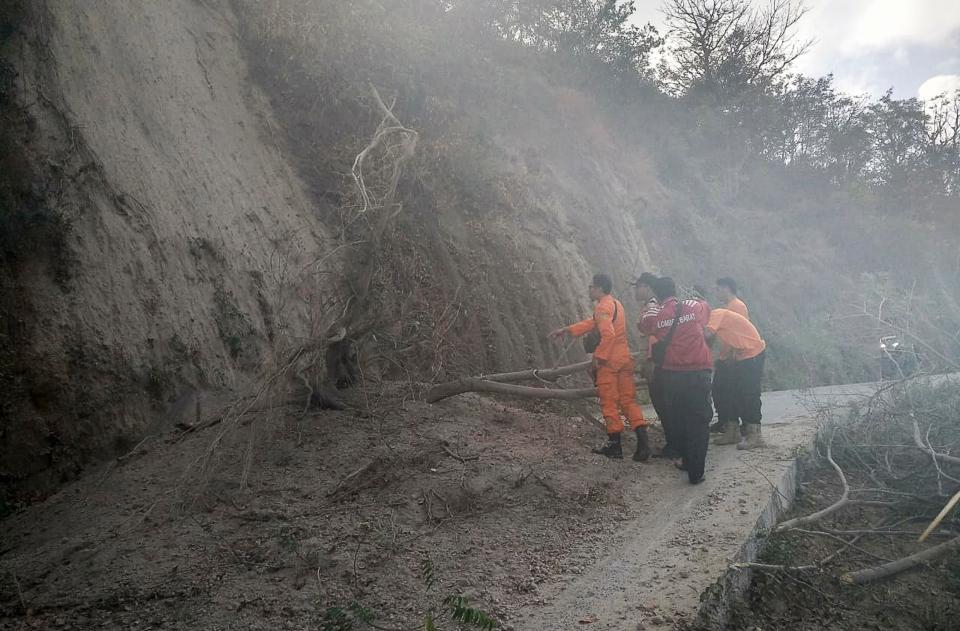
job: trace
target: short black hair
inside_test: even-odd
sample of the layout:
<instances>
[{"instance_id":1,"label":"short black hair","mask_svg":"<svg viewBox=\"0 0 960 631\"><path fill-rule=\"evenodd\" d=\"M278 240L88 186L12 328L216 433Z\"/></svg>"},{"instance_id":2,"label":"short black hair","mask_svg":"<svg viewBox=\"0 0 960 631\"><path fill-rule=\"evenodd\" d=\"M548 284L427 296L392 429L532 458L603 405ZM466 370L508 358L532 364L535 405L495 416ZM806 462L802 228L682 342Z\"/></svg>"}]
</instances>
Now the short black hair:
<instances>
[{"instance_id":1,"label":"short black hair","mask_svg":"<svg viewBox=\"0 0 960 631\"><path fill-rule=\"evenodd\" d=\"M663 300L676 295L676 287L675 283L671 277L662 277L657 279L656 283L653 288L656 296L658 300Z\"/></svg>"},{"instance_id":2,"label":"short black hair","mask_svg":"<svg viewBox=\"0 0 960 631\"><path fill-rule=\"evenodd\" d=\"M612 292L612 280L607 274L599 273L593 276L592 285L601 289L604 293L609 294Z\"/></svg>"},{"instance_id":3,"label":"short black hair","mask_svg":"<svg viewBox=\"0 0 960 631\"><path fill-rule=\"evenodd\" d=\"M634 286L645 285L653 289L658 279L657 276L649 272L644 272L631 284Z\"/></svg>"},{"instance_id":4,"label":"short black hair","mask_svg":"<svg viewBox=\"0 0 960 631\"><path fill-rule=\"evenodd\" d=\"M729 289L731 293L737 296L738 290L736 281L732 278L728 277L721 277L716 280L716 285L719 287L725 287Z\"/></svg>"}]
</instances>

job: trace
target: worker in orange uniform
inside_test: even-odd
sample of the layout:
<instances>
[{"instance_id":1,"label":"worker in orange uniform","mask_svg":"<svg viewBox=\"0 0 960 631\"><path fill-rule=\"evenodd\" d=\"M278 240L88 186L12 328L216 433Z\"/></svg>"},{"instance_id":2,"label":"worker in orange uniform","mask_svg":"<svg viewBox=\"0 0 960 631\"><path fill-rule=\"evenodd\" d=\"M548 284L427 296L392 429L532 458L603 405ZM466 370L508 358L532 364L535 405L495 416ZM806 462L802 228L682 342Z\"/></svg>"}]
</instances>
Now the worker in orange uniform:
<instances>
[{"instance_id":1,"label":"worker in orange uniform","mask_svg":"<svg viewBox=\"0 0 960 631\"><path fill-rule=\"evenodd\" d=\"M736 282L733 278L727 277L717 279L716 283L718 296L723 308L734 312L749 320L749 314L747 306L738 296L738 287Z\"/></svg>"},{"instance_id":2,"label":"worker in orange uniform","mask_svg":"<svg viewBox=\"0 0 960 631\"><path fill-rule=\"evenodd\" d=\"M646 461L650 455L646 424L641 408L636 399L636 388L634 380L635 364L628 345L626 324L629 320L622 304L612 296L612 281L607 274L597 274L593 278L589 291L590 298L596 303L593 316L580 322L555 330L549 335L553 338L560 338L567 334L578 338L595 330L599 335L599 342L592 354L602 413L605 419L608 441L604 447L593 450L596 454L619 459L623 458L621 440L624 425L620 415L627 418L636 435L637 443L633 459L637 461Z\"/></svg>"},{"instance_id":3,"label":"worker in orange uniform","mask_svg":"<svg viewBox=\"0 0 960 631\"><path fill-rule=\"evenodd\" d=\"M713 392L721 392L721 400L717 401L715 396L714 405L717 411L718 421L710 426L711 433L719 433L724 431L725 423L722 417L725 415L724 404L722 397L723 392L730 391L734 386L732 382L734 376L731 370L732 366L732 351L721 342L716 353L716 361L713 379ZM738 296L737 282L731 277L723 277L716 280L716 290L720 304L718 308L726 309L734 312L749 320L749 313L746 305Z\"/></svg>"},{"instance_id":4,"label":"worker in orange uniform","mask_svg":"<svg viewBox=\"0 0 960 631\"><path fill-rule=\"evenodd\" d=\"M715 379L713 387L713 397L719 420L723 426L723 432L714 442L718 445L737 444L738 449L753 449L763 447L760 424L762 418L761 407L761 389L766 345L755 326L746 318L735 312L725 309L713 309L703 331L708 341L715 338L729 351L729 356L722 362L727 377L719 383ZM740 425L743 421L743 438L741 439Z\"/></svg>"}]
</instances>

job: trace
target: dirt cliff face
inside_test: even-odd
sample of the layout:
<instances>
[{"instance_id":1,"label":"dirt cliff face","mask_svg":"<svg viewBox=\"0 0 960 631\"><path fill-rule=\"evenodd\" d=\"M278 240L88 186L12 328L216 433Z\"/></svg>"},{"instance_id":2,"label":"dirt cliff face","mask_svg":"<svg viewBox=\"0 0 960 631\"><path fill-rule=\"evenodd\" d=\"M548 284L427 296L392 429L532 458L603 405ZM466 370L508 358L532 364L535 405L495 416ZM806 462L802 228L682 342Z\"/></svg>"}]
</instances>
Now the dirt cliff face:
<instances>
[{"instance_id":1,"label":"dirt cliff face","mask_svg":"<svg viewBox=\"0 0 960 631\"><path fill-rule=\"evenodd\" d=\"M329 252L326 230L273 137L274 122L262 96L248 81L235 34L235 21L225 6L187 1L134 6L116 2L32 3L12 48L17 71L18 103L35 122L30 145L49 199L67 219L68 278L58 281L41 263L19 266L14 284L21 301L16 313L28 315L17 341L27 402L4 420L0 456L7 482L46 472L53 478L90 454L109 454L116 439L141 436L170 400L189 387L219 388L238 385L259 363L272 335L310 335L311 324L293 309L277 314L278 294L292 289L291 273ZM321 277L311 289L323 292Z\"/></svg>"}]
</instances>

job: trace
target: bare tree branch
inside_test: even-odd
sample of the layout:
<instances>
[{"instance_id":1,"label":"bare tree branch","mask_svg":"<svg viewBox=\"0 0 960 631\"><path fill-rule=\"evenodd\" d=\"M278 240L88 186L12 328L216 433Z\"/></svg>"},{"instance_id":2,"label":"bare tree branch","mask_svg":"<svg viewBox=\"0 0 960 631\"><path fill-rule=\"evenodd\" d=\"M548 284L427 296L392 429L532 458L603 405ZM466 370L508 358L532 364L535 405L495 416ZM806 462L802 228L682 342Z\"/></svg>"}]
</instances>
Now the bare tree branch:
<instances>
[{"instance_id":1,"label":"bare tree branch","mask_svg":"<svg viewBox=\"0 0 960 631\"><path fill-rule=\"evenodd\" d=\"M880 566L843 574L840 579L847 584L864 584L894 575L912 568L922 563L940 558L960 548L960 536L949 541Z\"/></svg>"}]
</instances>

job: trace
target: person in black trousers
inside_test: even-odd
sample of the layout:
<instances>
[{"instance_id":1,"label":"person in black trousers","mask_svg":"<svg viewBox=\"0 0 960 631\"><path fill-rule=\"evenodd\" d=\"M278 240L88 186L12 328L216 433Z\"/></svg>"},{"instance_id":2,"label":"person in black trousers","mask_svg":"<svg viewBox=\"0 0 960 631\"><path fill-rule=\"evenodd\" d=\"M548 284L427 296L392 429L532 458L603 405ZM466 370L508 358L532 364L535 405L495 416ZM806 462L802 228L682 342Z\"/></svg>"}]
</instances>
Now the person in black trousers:
<instances>
[{"instance_id":1,"label":"person in black trousers","mask_svg":"<svg viewBox=\"0 0 960 631\"><path fill-rule=\"evenodd\" d=\"M654 453L653 457L668 458L680 458L680 453L677 447L677 442L663 400L663 388L662 379L658 377L659 369L654 362L651 352L655 336L648 336L645 345L646 357L641 367L641 374L646 381L650 401L659 420L664 434L665 443L662 449ZM659 310L660 306L655 294L654 288L658 280L657 276L648 272L644 272L632 283L637 301L643 306L641 318L645 315L655 316ZM638 328L641 326L638 320Z\"/></svg>"},{"instance_id":2,"label":"person in black trousers","mask_svg":"<svg viewBox=\"0 0 960 631\"><path fill-rule=\"evenodd\" d=\"M661 308L655 313L644 313L639 325L641 332L656 339L652 355L660 358L657 376L663 387L662 402L666 418L671 426L681 457L680 468L686 470L691 484L698 484L704 480L705 459L709 443L709 424L713 415L710 395L711 391L712 355L704 336L704 327L709 320L710 308L705 302L698 300L677 301L675 283L668 276L658 280L654 289Z\"/></svg>"}]
</instances>

